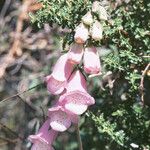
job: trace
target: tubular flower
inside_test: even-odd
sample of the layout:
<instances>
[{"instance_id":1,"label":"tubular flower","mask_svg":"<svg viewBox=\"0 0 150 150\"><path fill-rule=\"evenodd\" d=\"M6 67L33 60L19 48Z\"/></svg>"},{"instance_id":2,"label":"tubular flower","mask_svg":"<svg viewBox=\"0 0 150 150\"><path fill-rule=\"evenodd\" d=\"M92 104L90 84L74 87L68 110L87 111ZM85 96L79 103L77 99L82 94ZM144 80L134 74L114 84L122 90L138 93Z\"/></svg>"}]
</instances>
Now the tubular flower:
<instances>
[{"instance_id":1,"label":"tubular flower","mask_svg":"<svg viewBox=\"0 0 150 150\"><path fill-rule=\"evenodd\" d=\"M78 119L76 115L72 114L71 114L64 109L63 107L58 105L58 106L53 107L48 110L48 115L50 119L50 125L53 130L62 132L66 130L70 127L72 122L75 123L79 122L78 121Z\"/></svg>"},{"instance_id":2,"label":"tubular flower","mask_svg":"<svg viewBox=\"0 0 150 150\"><path fill-rule=\"evenodd\" d=\"M89 74L98 74L101 70L101 68L99 56L96 48L94 47L89 47L85 48L85 50L83 59L84 67L84 71Z\"/></svg>"},{"instance_id":3,"label":"tubular flower","mask_svg":"<svg viewBox=\"0 0 150 150\"><path fill-rule=\"evenodd\" d=\"M53 69L53 70L52 74L46 77L47 84L47 88L50 93L51 91L51 93L56 95L62 93L67 83L67 79L68 79L73 69L73 64L71 64L68 60L68 54L65 54L61 56L56 63Z\"/></svg>"},{"instance_id":4,"label":"tubular flower","mask_svg":"<svg viewBox=\"0 0 150 150\"><path fill-rule=\"evenodd\" d=\"M31 135L30 134L29 139L33 144L33 145L31 149L32 150L54 150L52 146L51 145L57 136L58 133L57 132L53 130L49 130L50 124L49 126L50 120L48 119L43 125L40 129L38 133L35 135Z\"/></svg>"},{"instance_id":5,"label":"tubular flower","mask_svg":"<svg viewBox=\"0 0 150 150\"><path fill-rule=\"evenodd\" d=\"M92 39L96 40L97 41L101 40L102 38L103 28L101 24L97 21L96 20L92 27L90 32L92 37Z\"/></svg>"},{"instance_id":6,"label":"tubular flower","mask_svg":"<svg viewBox=\"0 0 150 150\"><path fill-rule=\"evenodd\" d=\"M82 58L83 54L83 44L78 44L76 43L72 45L69 52L68 53L68 59L71 63L75 64L79 64Z\"/></svg>"},{"instance_id":7,"label":"tubular flower","mask_svg":"<svg viewBox=\"0 0 150 150\"><path fill-rule=\"evenodd\" d=\"M76 43L81 44L85 43L89 36L88 28L86 28L86 27L82 22L81 25L80 23L78 27L77 25L77 29L76 27L74 38Z\"/></svg>"},{"instance_id":8,"label":"tubular flower","mask_svg":"<svg viewBox=\"0 0 150 150\"><path fill-rule=\"evenodd\" d=\"M74 114L80 115L84 113L87 110L88 106L94 104L95 102L94 98L90 96L87 92L86 86L86 82L84 76L79 72L81 71L78 71L74 72L68 82L68 84L66 88L67 89L66 93L61 96L59 100L59 102L65 109Z\"/></svg>"}]
</instances>

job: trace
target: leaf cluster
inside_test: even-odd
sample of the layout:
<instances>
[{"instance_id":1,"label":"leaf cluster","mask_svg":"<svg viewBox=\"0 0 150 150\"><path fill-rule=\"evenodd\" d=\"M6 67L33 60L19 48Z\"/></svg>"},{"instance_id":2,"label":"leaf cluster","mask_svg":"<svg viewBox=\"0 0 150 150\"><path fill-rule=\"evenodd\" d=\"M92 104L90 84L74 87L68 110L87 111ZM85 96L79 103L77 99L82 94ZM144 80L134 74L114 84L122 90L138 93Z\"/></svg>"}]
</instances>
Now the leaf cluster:
<instances>
[{"instance_id":1,"label":"leaf cluster","mask_svg":"<svg viewBox=\"0 0 150 150\"><path fill-rule=\"evenodd\" d=\"M44 23L49 23L52 27L55 23L56 24L62 27L62 28L75 29L75 28L79 23L81 21L81 17L91 8L92 0L75 0L77 1L69 0L40 0L41 3L42 1L43 6L44 7L35 14L36 15L31 15L32 17L32 22L37 23L39 27L42 27Z\"/></svg>"},{"instance_id":2,"label":"leaf cluster","mask_svg":"<svg viewBox=\"0 0 150 150\"><path fill-rule=\"evenodd\" d=\"M119 149L132 150L133 148L132 143L136 144L138 147L138 149L149 148L150 130L149 132L150 124L149 116L150 114L150 108L146 107L144 109L140 102L138 103L124 102L124 103L117 105L119 104L113 104L113 106L107 103L98 109L101 109L95 114L90 112L89 115L92 121L94 121L95 127L96 125L97 130L105 140L109 141L109 144L108 144L110 148Z\"/></svg>"}]
</instances>

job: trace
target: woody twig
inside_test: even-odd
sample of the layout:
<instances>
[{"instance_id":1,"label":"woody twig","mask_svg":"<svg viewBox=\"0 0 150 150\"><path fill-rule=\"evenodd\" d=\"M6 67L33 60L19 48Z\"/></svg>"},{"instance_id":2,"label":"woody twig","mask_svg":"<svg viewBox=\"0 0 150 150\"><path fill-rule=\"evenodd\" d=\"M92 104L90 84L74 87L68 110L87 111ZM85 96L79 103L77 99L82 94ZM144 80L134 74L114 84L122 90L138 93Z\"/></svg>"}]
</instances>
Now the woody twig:
<instances>
[{"instance_id":1,"label":"woody twig","mask_svg":"<svg viewBox=\"0 0 150 150\"><path fill-rule=\"evenodd\" d=\"M141 96L141 100L144 105L144 78L150 66L150 62L145 68L142 74L141 80L140 83Z\"/></svg>"}]
</instances>

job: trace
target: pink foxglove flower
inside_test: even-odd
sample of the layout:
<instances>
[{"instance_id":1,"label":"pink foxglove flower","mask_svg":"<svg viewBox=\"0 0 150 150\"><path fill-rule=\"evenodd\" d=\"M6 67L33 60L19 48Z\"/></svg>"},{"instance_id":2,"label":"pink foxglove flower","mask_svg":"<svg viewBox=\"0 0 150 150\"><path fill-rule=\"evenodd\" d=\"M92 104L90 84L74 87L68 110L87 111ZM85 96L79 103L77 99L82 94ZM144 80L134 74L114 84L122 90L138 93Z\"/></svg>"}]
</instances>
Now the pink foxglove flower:
<instances>
[{"instance_id":1,"label":"pink foxglove flower","mask_svg":"<svg viewBox=\"0 0 150 150\"><path fill-rule=\"evenodd\" d=\"M75 31L74 40L75 38L76 43L81 44L85 43L89 36L88 28L87 28L83 23L79 24L79 27L78 25Z\"/></svg>"},{"instance_id":2,"label":"pink foxglove flower","mask_svg":"<svg viewBox=\"0 0 150 150\"><path fill-rule=\"evenodd\" d=\"M53 130L49 130L50 124L49 126L50 120L48 119L42 126L39 131L36 135L31 135L30 134L29 139L33 144L33 145L31 149L32 150L54 150L52 146L51 145L57 136L58 133L57 132Z\"/></svg>"},{"instance_id":3,"label":"pink foxglove flower","mask_svg":"<svg viewBox=\"0 0 150 150\"><path fill-rule=\"evenodd\" d=\"M67 89L66 93L61 96L59 100L59 102L65 109L74 114L80 115L84 113L87 110L88 106L94 104L95 102L94 98L90 96L87 92L86 86L86 82L84 76L79 72L81 71L77 71L73 73L69 80L68 84L66 88Z\"/></svg>"},{"instance_id":4,"label":"pink foxglove flower","mask_svg":"<svg viewBox=\"0 0 150 150\"><path fill-rule=\"evenodd\" d=\"M95 21L92 27L90 32L92 37L92 39L95 39L93 40L98 41L102 39L103 28L101 24L99 23L101 22Z\"/></svg>"},{"instance_id":5,"label":"pink foxglove flower","mask_svg":"<svg viewBox=\"0 0 150 150\"><path fill-rule=\"evenodd\" d=\"M69 77L73 69L73 64L71 64L68 60L68 54L65 54L61 56L56 63L53 69L53 70L52 74L46 77L47 84L47 88L50 93L51 91L51 93L56 95L62 93L66 85L67 81L67 80Z\"/></svg>"},{"instance_id":6,"label":"pink foxglove flower","mask_svg":"<svg viewBox=\"0 0 150 150\"><path fill-rule=\"evenodd\" d=\"M58 105L58 106L53 107L48 110L48 115L50 119L50 125L53 130L62 132L66 130L70 127L72 122L75 123L79 122L78 121L78 117L76 115L72 114L71 114L64 109L63 107Z\"/></svg>"},{"instance_id":7,"label":"pink foxglove flower","mask_svg":"<svg viewBox=\"0 0 150 150\"><path fill-rule=\"evenodd\" d=\"M99 56L96 48L94 47L89 47L85 48L85 50L83 59L84 67L84 71L89 74L98 74L100 72L101 68Z\"/></svg>"},{"instance_id":8,"label":"pink foxglove flower","mask_svg":"<svg viewBox=\"0 0 150 150\"><path fill-rule=\"evenodd\" d=\"M83 44L78 44L76 43L72 45L69 52L68 53L68 60L74 64L79 64L82 58L83 54Z\"/></svg>"},{"instance_id":9,"label":"pink foxglove flower","mask_svg":"<svg viewBox=\"0 0 150 150\"><path fill-rule=\"evenodd\" d=\"M93 18L91 12L90 11L86 13L82 18L83 23L87 25L91 25L93 22Z\"/></svg>"}]
</instances>

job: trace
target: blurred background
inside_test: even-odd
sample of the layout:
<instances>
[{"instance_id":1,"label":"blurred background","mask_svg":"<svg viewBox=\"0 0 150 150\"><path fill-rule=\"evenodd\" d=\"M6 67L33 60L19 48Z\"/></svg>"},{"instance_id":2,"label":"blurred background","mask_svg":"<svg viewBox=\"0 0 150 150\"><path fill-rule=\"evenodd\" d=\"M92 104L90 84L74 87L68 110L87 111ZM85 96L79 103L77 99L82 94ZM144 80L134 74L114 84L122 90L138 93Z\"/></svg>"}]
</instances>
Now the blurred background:
<instances>
[{"instance_id":1,"label":"blurred background","mask_svg":"<svg viewBox=\"0 0 150 150\"><path fill-rule=\"evenodd\" d=\"M106 33L111 38L106 38L101 45L108 45L100 50L103 52L102 64L105 72L100 78L95 78L89 81L89 89L90 93L96 100L96 105L91 107L87 113L82 116L80 123L80 131L84 150L130 150L134 149L143 150L150 150L150 111L149 107L150 103L150 79L148 73L145 76L144 81L145 93L144 98L146 102L145 108L140 100L141 94L138 88L142 72L149 60L144 58L143 64L140 60L143 54L147 56L150 52L148 49L149 41L146 34L144 35L141 34L144 29L149 29L147 21L149 17L145 16L145 26L136 24L140 20L134 20L134 18L138 19L139 13L145 9L144 13L146 14L150 7L148 1L132 0L124 1L118 0L106 1L107 5L112 9L111 13L113 13L112 18L122 17L122 25L125 30L117 31L121 25L117 18L114 22L115 29L109 30L113 33ZM44 77L51 73L52 68L62 51L62 38L69 30L63 29L55 25L51 28L46 22L40 30L36 25L31 23L31 19L29 13L33 13L37 11L43 6L34 0L1 0L0 3L0 150L30 150L31 144L26 138L31 134L35 134L45 119L48 107L50 107L57 98L47 92L44 82ZM60 134L54 145L55 149L60 150L79 150L75 127L73 126L66 132ZM118 49L128 49L131 43L133 47L132 53L121 53L115 51L113 46L114 42ZM114 53L116 58L116 52L121 61L118 64L112 61L110 63L110 58L113 58L111 54L106 57L110 52L110 47ZM135 12L131 18L134 24L128 23L131 12ZM131 74L127 74L127 79L125 75L126 70L122 71L122 68L129 70ZM138 41L141 48L137 54L136 50ZM135 34L139 36L136 39ZM125 9L127 12L122 13ZM120 44L116 44L116 40ZM133 72L136 68L137 72Z\"/></svg>"},{"instance_id":2,"label":"blurred background","mask_svg":"<svg viewBox=\"0 0 150 150\"><path fill-rule=\"evenodd\" d=\"M39 4L35 4L35 0L1 0L0 3L0 150L21 150L28 149L32 145L26 140L30 133L35 133L44 121L47 111L47 106L49 106L54 97L50 96L47 91L43 83L44 77L50 73L51 67L54 63L55 59L59 57L61 48L59 42L55 33L61 33L57 27L52 29L46 23L43 29L39 29L31 25L30 19L28 15L29 12L33 12L39 9L42 6ZM20 95L13 97L11 97L17 93ZM23 93L21 92L28 90L28 91ZM10 97L6 100L3 99Z\"/></svg>"}]
</instances>

